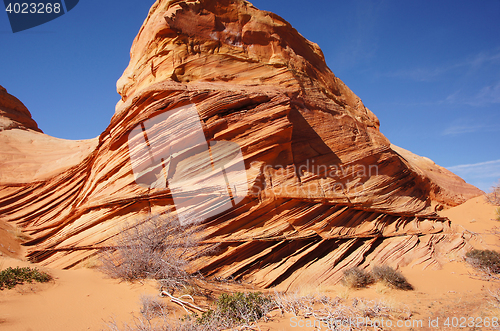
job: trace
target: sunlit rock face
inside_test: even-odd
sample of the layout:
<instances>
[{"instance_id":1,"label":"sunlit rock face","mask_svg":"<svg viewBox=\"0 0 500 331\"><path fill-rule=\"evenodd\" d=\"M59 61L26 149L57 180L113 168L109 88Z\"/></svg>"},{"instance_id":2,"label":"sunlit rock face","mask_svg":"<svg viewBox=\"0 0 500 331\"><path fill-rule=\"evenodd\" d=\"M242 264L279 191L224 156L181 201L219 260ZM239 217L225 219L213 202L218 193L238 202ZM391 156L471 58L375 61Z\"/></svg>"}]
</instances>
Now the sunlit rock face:
<instances>
[{"instance_id":1,"label":"sunlit rock face","mask_svg":"<svg viewBox=\"0 0 500 331\"><path fill-rule=\"evenodd\" d=\"M37 124L32 118L30 113L21 101L8 93L6 89L0 85L0 199L10 196L6 184L23 187L32 183L47 180L64 171L79 164L96 148L98 140L94 139L79 141L73 141L55 138L45 134L39 129ZM4 202L0 202L0 211L15 202L9 199ZM0 212L0 217L7 216Z\"/></svg>"},{"instance_id":2,"label":"sunlit rock face","mask_svg":"<svg viewBox=\"0 0 500 331\"><path fill-rule=\"evenodd\" d=\"M206 238L203 250L220 243L217 250L192 263L206 275L242 279L263 286L298 286L304 283L335 283L347 266L380 264L405 265L412 264L439 265L438 252L459 250L468 245L462 235L454 232L449 221L436 215L433 209L439 204L446 207L459 204L482 192L435 164L391 145L379 130L379 120L346 85L330 71L318 46L304 38L284 20L275 14L259 10L245 0L158 1L152 7L132 46L130 63L117 84L121 99L109 126L100 136L97 145L81 162L44 180L13 185L0 182L0 214L3 219L22 225L31 236L29 259L53 266L68 268L97 252L97 248L110 245L115 234L132 221L152 214L189 211L190 216L204 221ZM189 106L199 124L191 126L204 135L204 141L181 140L183 125L169 126L153 120ZM187 145L173 152L166 148L154 148L154 143L176 136ZM226 195L209 188L216 178L235 179L239 187L228 185ZM146 143L150 156L134 156L131 140ZM208 163L228 170L212 173L205 168ZM180 190L178 196L173 193L174 181ZM200 163L200 152L210 161ZM156 176L146 177L148 166ZM200 137L189 131L184 137ZM233 204L223 208L229 196Z\"/></svg>"}]
</instances>

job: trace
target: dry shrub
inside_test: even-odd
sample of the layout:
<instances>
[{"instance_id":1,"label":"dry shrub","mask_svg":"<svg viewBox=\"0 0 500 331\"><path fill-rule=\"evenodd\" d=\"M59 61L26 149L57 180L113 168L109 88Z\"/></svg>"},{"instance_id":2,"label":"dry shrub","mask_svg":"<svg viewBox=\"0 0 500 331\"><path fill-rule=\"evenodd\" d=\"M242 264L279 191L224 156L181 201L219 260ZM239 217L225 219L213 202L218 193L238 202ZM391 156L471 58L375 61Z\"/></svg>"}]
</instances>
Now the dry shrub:
<instances>
[{"instance_id":1,"label":"dry shrub","mask_svg":"<svg viewBox=\"0 0 500 331\"><path fill-rule=\"evenodd\" d=\"M408 282L401 272L398 271L389 266L375 266L372 272L373 276L376 281L381 281L388 286L396 289L407 290L413 290L413 286Z\"/></svg>"},{"instance_id":2,"label":"dry shrub","mask_svg":"<svg viewBox=\"0 0 500 331\"><path fill-rule=\"evenodd\" d=\"M302 307L303 301L303 297L299 296L297 292L287 293L275 292L274 297L274 301L279 309L283 312L288 312L292 313L296 316L298 315Z\"/></svg>"},{"instance_id":3,"label":"dry shrub","mask_svg":"<svg viewBox=\"0 0 500 331\"><path fill-rule=\"evenodd\" d=\"M24 242L28 241L32 239L32 237L25 233L24 233L22 229L16 226L11 230L8 230L8 232L12 234L14 237L15 238L23 242Z\"/></svg>"},{"instance_id":4,"label":"dry shrub","mask_svg":"<svg viewBox=\"0 0 500 331\"><path fill-rule=\"evenodd\" d=\"M337 297L333 298L325 296L300 296L296 293L288 293L288 294L276 292L272 299L276 304L277 308L283 313L291 313L298 317L306 319L313 319L324 322L320 325L325 327L325 329L342 330L352 330L344 324L340 325L335 324L336 321L345 321L361 319L368 317L372 319L381 317L390 319L395 318L407 318L411 317L411 312L394 307L390 307L387 303L380 301L370 301L358 298L354 298L351 305L346 299ZM364 330L370 328L360 325L357 329ZM321 327L317 329L324 330Z\"/></svg>"},{"instance_id":5,"label":"dry shrub","mask_svg":"<svg viewBox=\"0 0 500 331\"><path fill-rule=\"evenodd\" d=\"M355 267L345 271L342 280L341 279L342 284L350 288L363 288L373 283L374 281L372 275L364 270L357 267Z\"/></svg>"},{"instance_id":6,"label":"dry shrub","mask_svg":"<svg viewBox=\"0 0 500 331\"><path fill-rule=\"evenodd\" d=\"M156 296L149 296L143 295L140 299L142 307L140 311L142 316L147 320L151 320L154 318L160 317L160 318L168 315L169 309L166 303L160 298Z\"/></svg>"},{"instance_id":7,"label":"dry shrub","mask_svg":"<svg viewBox=\"0 0 500 331\"><path fill-rule=\"evenodd\" d=\"M101 256L102 265L100 269L113 278L117 278L129 281L134 281L144 279L155 279L160 281L162 285L171 288L178 288L189 283L190 277L186 269L190 259L196 256L195 252L200 243L199 222L193 221L188 223L182 222L172 215L151 216L142 221L137 222L124 229L116 236L113 246L103 250Z\"/></svg>"},{"instance_id":8,"label":"dry shrub","mask_svg":"<svg viewBox=\"0 0 500 331\"><path fill-rule=\"evenodd\" d=\"M98 256L94 255L88 257L82 261L82 264L84 268L93 269L98 268L101 266L101 262Z\"/></svg>"},{"instance_id":9,"label":"dry shrub","mask_svg":"<svg viewBox=\"0 0 500 331\"><path fill-rule=\"evenodd\" d=\"M491 192L486 195L486 200L490 203L496 206L500 206L500 180L499 183L492 187L492 188ZM495 219L499 221L500 221L500 207L497 207L495 211L496 214Z\"/></svg>"},{"instance_id":10,"label":"dry shrub","mask_svg":"<svg viewBox=\"0 0 500 331\"><path fill-rule=\"evenodd\" d=\"M126 323L120 324L114 320L106 324L109 330L114 331L213 331L217 329L212 328L208 328L203 326L197 325L195 322L189 321L161 320L149 321L143 318L137 318L132 326Z\"/></svg>"},{"instance_id":11,"label":"dry shrub","mask_svg":"<svg viewBox=\"0 0 500 331\"><path fill-rule=\"evenodd\" d=\"M141 315L139 317L135 317L133 324L122 323L121 325L116 320L106 323L109 330L116 331L208 331L208 329L202 329L190 321L181 321L171 316L168 306L161 298L153 296L141 296L141 302L142 306L140 311Z\"/></svg>"},{"instance_id":12,"label":"dry shrub","mask_svg":"<svg viewBox=\"0 0 500 331\"><path fill-rule=\"evenodd\" d=\"M491 301L492 305L493 303L494 308L500 308L500 288L496 287L498 288L490 289L489 292L492 300Z\"/></svg>"},{"instance_id":13,"label":"dry shrub","mask_svg":"<svg viewBox=\"0 0 500 331\"><path fill-rule=\"evenodd\" d=\"M490 274L496 274L500 273L500 253L492 250L481 250L475 249L466 253L466 261L474 267L478 269L482 270Z\"/></svg>"},{"instance_id":14,"label":"dry shrub","mask_svg":"<svg viewBox=\"0 0 500 331\"><path fill-rule=\"evenodd\" d=\"M244 325L248 326L264 317L275 305L271 298L260 293L244 293L239 292L232 294L222 294L216 302L213 308L204 313L200 316L196 314L187 315L180 320L169 314L166 304L159 298L149 296L140 298L142 302L141 315L136 318L133 325L124 324L120 326L115 320L107 324L109 329L115 331L208 331L225 330Z\"/></svg>"},{"instance_id":15,"label":"dry shrub","mask_svg":"<svg viewBox=\"0 0 500 331\"><path fill-rule=\"evenodd\" d=\"M491 192L486 195L486 198L488 202L494 205L499 206L500 206L500 180L494 187L493 185ZM499 216L498 220L500 220L500 211L498 208L497 211L497 215Z\"/></svg>"},{"instance_id":16,"label":"dry shrub","mask_svg":"<svg viewBox=\"0 0 500 331\"><path fill-rule=\"evenodd\" d=\"M411 318L411 312L394 308L381 301L370 301L354 298L351 305L339 298L332 298L325 296L300 296L296 293L284 293L276 292L271 296L266 296L259 293L245 293L225 294L221 295L212 308L200 316L196 314L188 315L179 320L168 314L166 309L159 309L162 303L157 303L155 298L147 298L143 299L142 315L136 320L133 326L125 324L120 326L115 322L108 323L109 329L115 331L205 331L228 330L260 330L254 323L265 318L266 314L272 310L279 309L283 313L292 313L296 316L303 318L311 318L328 323L337 320L357 319L366 317L373 318L402 318Z\"/></svg>"},{"instance_id":17,"label":"dry shrub","mask_svg":"<svg viewBox=\"0 0 500 331\"><path fill-rule=\"evenodd\" d=\"M266 296L259 292L244 293L240 292L230 294L223 293L217 300L214 307L201 315L197 320L197 324L204 326L210 326L215 330L228 329L240 325L248 325L261 319L276 305L270 297Z\"/></svg>"}]
</instances>

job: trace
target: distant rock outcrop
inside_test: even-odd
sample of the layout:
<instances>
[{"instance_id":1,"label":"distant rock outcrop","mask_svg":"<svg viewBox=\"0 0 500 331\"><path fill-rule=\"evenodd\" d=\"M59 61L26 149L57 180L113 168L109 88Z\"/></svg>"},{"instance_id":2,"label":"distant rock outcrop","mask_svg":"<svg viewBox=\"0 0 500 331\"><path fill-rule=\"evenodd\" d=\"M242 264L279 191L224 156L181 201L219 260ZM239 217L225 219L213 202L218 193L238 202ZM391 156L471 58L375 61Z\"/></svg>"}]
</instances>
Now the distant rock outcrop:
<instances>
[{"instance_id":1,"label":"distant rock outcrop","mask_svg":"<svg viewBox=\"0 0 500 331\"><path fill-rule=\"evenodd\" d=\"M81 141L73 141L56 138L43 134L27 109L17 98L7 93L6 89L0 86L0 199L6 193L6 184L13 185L30 183L30 185L41 181L47 180L60 173L79 164L96 148L98 140L94 139ZM5 202L0 202L0 210L6 206ZM4 215L0 211L0 218Z\"/></svg>"},{"instance_id":2,"label":"distant rock outcrop","mask_svg":"<svg viewBox=\"0 0 500 331\"><path fill-rule=\"evenodd\" d=\"M462 235L454 232L448 220L434 213L435 204L452 206L483 193L438 166L415 162L404 150L393 147L380 131L378 119L345 84L330 71L318 46L302 37L290 24L275 14L259 10L245 0L158 0L152 7L132 46L130 63L117 85L122 98L108 128L100 135L98 145L79 163L44 180L13 185L0 182L0 214L3 220L18 223L35 239L30 242L29 259L68 269L96 252L97 247L109 245L113 237L131 219L174 210L172 196L167 189L141 187L135 183L127 140L131 131L145 121L167 111L189 104L196 105L206 139L210 141L229 141L240 146L244 161L249 194L233 208L205 220L206 247L219 243L218 251L195 262L205 275L243 279L265 286L336 282L347 266L381 264L403 265L414 264L434 265L440 262L438 252L460 250L467 244ZM190 210L193 216L205 218L213 207L221 203L220 196L187 187L181 197L186 201L196 201ZM196 177L199 170L189 157L183 165ZM440 169L438 177L431 174L434 169Z\"/></svg>"},{"instance_id":3,"label":"distant rock outcrop","mask_svg":"<svg viewBox=\"0 0 500 331\"><path fill-rule=\"evenodd\" d=\"M413 170L422 173L429 179L431 188L430 191L430 198L436 205L435 209L440 209L449 206L457 206L472 198L485 193L474 186L468 184L461 178L450 171L436 164L428 158L419 156L398 146L391 145L391 148L407 161Z\"/></svg>"},{"instance_id":4,"label":"distant rock outcrop","mask_svg":"<svg viewBox=\"0 0 500 331\"><path fill-rule=\"evenodd\" d=\"M37 123L33 120L30 113L23 103L13 96L9 94L4 87L0 86L0 131L12 129L16 128L28 130L33 130L38 132L42 132L38 127Z\"/></svg>"}]
</instances>

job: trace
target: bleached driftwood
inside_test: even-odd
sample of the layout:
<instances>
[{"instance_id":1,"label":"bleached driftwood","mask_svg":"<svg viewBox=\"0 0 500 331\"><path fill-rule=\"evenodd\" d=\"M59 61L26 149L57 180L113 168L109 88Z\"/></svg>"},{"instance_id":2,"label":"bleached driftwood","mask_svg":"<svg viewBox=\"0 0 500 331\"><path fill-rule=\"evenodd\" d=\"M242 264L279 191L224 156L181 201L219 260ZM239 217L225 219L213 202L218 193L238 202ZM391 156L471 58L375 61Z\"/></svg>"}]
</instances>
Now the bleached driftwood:
<instances>
[{"instance_id":1,"label":"bleached driftwood","mask_svg":"<svg viewBox=\"0 0 500 331\"><path fill-rule=\"evenodd\" d=\"M162 289L160 293L163 296L168 296L172 302L181 306L182 307L189 313L188 309L187 308L191 309L192 311L196 310L202 312L206 312L207 310L197 306L194 304L180 299L175 297L166 291ZM181 298L185 296L189 297L194 301L194 299L189 295L188 295L181 296Z\"/></svg>"}]
</instances>

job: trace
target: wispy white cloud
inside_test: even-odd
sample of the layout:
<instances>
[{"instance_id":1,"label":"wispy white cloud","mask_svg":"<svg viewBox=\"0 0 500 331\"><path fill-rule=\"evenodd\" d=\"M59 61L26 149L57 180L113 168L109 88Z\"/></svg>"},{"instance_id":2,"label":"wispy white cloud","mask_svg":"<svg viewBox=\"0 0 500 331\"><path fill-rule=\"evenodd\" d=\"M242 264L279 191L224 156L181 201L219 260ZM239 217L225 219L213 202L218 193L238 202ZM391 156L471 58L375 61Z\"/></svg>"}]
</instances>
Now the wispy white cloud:
<instances>
[{"instance_id":1,"label":"wispy white cloud","mask_svg":"<svg viewBox=\"0 0 500 331\"><path fill-rule=\"evenodd\" d=\"M443 131L442 135L456 135L460 134L477 132L485 129L485 125L452 125L448 127Z\"/></svg>"},{"instance_id":2,"label":"wispy white cloud","mask_svg":"<svg viewBox=\"0 0 500 331\"><path fill-rule=\"evenodd\" d=\"M486 106L500 103L500 81L493 84L485 86L476 93L472 95L459 90L449 95L445 100L446 103L459 104L464 104L472 106Z\"/></svg>"},{"instance_id":3,"label":"wispy white cloud","mask_svg":"<svg viewBox=\"0 0 500 331\"><path fill-rule=\"evenodd\" d=\"M450 135L457 135L461 134L472 133L481 131L486 132L492 132L500 130L500 124L491 124L491 122L486 122L486 119L482 123L477 120L468 118L460 118L451 122L447 128L441 134L445 136Z\"/></svg>"},{"instance_id":4,"label":"wispy white cloud","mask_svg":"<svg viewBox=\"0 0 500 331\"><path fill-rule=\"evenodd\" d=\"M335 60L338 66L347 67L357 67L361 63L365 62L374 56L378 47L377 35L375 31L377 25L380 20L380 12L384 6L383 2L378 3L367 0L361 0L356 3L355 10L355 18L352 22L357 22L350 27L348 38L349 42L346 43Z\"/></svg>"},{"instance_id":5,"label":"wispy white cloud","mask_svg":"<svg viewBox=\"0 0 500 331\"><path fill-rule=\"evenodd\" d=\"M467 182L477 187L485 192L489 192L493 186L497 184L500 178L500 160L493 160L495 161L490 161L472 164L457 165L457 166L448 167L446 168L459 176Z\"/></svg>"},{"instance_id":6,"label":"wispy white cloud","mask_svg":"<svg viewBox=\"0 0 500 331\"><path fill-rule=\"evenodd\" d=\"M500 63L500 50L497 49L493 52L481 52L466 59L442 66L430 68L415 68L395 71L395 72L386 73L385 76L396 77L418 81L430 81L435 79L438 77L457 69L462 69L467 68L472 70L476 70L486 65L498 62Z\"/></svg>"},{"instance_id":7,"label":"wispy white cloud","mask_svg":"<svg viewBox=\"0 0 500 331\"><path fill-rule=\"evenodd\" d=\"M496 50L496 52L490 53L486 52L482 52L469 59L464 62L464 65L469 65L475 67L479 67L487 63L500 61L500 50Z\"/></svg>"},{"instance_id":8,"label":"wispy white cloud","mask_svg":"<svg viewBox=\"0 0 500 331\"><path fill-rule=\"evenodd\" d=\"M447 169L464 178L500 178L500 159L496 160L478 163L472 164L456 165L458 166L447 167Z\"/></svg>"},{"instance_id":9,"label":"wispy white cloud","mask_svg":"<svg viewBox=\"0 0 500 331\"><path fill-rule=\"evenodd\" d=\"M393 77L408 79L421 82L434 80L436 77L440 76L453 69L457 67L457 64L452 66L441 67L433 68L416 68L405 70L400 70L386 74L386 76Z\"/></svg>"},{"instance_id":10,"label":"wispy white cloud","mask_svg":"<svg viewBox=\"0 0 500 331\"><path fill-rule=\"evenodd\" d=\"M494 85L486 86L479 91L479 93L474 96L473 99L475 101L479 104L483 104L500 103L500 81Z\"/></svg>"}]
</instances>

